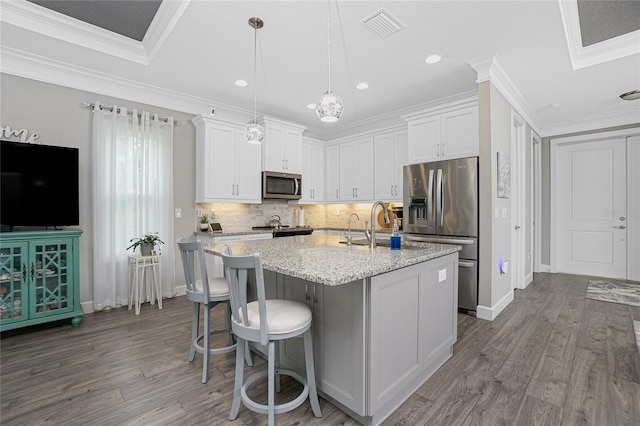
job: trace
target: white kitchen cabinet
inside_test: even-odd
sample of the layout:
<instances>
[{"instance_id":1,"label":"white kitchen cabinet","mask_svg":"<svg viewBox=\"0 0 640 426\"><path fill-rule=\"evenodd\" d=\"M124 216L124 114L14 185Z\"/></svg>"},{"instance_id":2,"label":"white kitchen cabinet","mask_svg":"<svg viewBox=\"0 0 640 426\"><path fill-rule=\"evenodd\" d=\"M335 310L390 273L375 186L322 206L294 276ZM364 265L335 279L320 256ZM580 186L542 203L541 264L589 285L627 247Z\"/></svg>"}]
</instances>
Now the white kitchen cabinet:
<instances>
[{"instance_id":1,"label":"white kitchen cabinet","mask_svg":"<svg viewBox=\"0 0 640 426\"><path fill-rule=\"evenodd\" d=\"M362 137L349 142L344 142L339 145L340 183L340 199L343 201L369 201L374 199L374 172L373 137L368 137Z\"/></svg>"},{"instance_id":2,"label":"white kitchen cabinet","mask_svg":"<svg viewBox=\"0 0 640 426\"><path fill-rule=\"evenodd\" d=\"M262 171L272 171L296 174L301 174L302 169L301 162L302 135L305 128L293 124L265 117L262 122L265 128L265 140L262 144Z\"/></svg>"},{"instance_id":3,"label":"white kitchen cabinet","mask_svg":"<svg viewBox=\"0 0 640 426\"><path fill-rule=\"evenodd\" d=\"M241 125L205 116L195 116L192 121L196 127L196 203L232 202L237 203L261 203L261 146L246 143L244 136L244 129Z\"/></svg>"},{"instance_id":4,"label":"white kitchen cabinet","mask_svg":"<svg viewBox=\"0 0 640 426\"><path fill-rule=\"evenodd\" d=\"M407 162L407 148L408 135L407 130L400 130L374 135L374 158L375 178L374 182L375 200L390 201L403 201L403 167Z\"/></svg>"},{"instance_id":5,"label":"white kitchen cabinet","mask_svg":"<svg viewBox=\"0 0 640 426\"><path fill-rule=\"evenodd\" d=\"M313 203L324 202L325 198L325 147L309 142L303 140L302 147L302 197L299 203Z\"/></svg>"},{"instance_id":6,"label":"white kitchen cabinet","mask_svg":"<svg viewBox=\"0 0 640 426\"><path fill-rule=\"evenodd\" d=\"M338 145L325 147L325 181L326 185L325 200L327 202L333 202L341 200L340 193L340 150Z\"/></svg>"},{"instance_id":7,"label":"white kitchen cabinet","mask_svg":"<svg viewBox=\"0 0 640 426\"><path fill-rule=\"evenodd\" d=\"M479 156L479 150L478 107L474 105L465 108L451 109L441 113L418 116L408 119L408 163L412 164L426 162L474 156Z\"/></svg>"}]
</instances>

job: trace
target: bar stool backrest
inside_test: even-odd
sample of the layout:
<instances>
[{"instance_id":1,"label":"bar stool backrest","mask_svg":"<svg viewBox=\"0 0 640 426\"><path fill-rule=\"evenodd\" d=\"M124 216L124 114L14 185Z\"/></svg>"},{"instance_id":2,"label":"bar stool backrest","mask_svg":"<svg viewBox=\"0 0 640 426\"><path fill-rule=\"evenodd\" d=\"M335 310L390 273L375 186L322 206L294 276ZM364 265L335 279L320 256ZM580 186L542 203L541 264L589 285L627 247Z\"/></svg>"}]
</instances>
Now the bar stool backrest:
<instances>
[{"instance_id":1,"label":"bar stool backrest","mask_svg":"<svg viewBox=\"0 0 640 426\"><path fill-rule=\"evenodd\" d=\"M236 256L230 255L230 248L226 244L221 251L221 256L223 260L230 296L232 323L232 329L235 334L244 339L266 345L269 341L267 324L263 268L260 253L256 253L252 255ZM255 286L254 291L248 293L257 294L258 301L259 326L249 324L249 319L247 294L250 286Z\"/></svg>"},{"instance_id":2,"label":"bar stool backrest","mask_svg":"<svg viewBox=\"0 0 640 426\"><path fill-rule=\"evenodd\" d=\"M201 240L191 241L185 241L182 237L177 242L181 257L185 275L186 293L187 299L192 301L206 304L209 303L209 282Z\"/></svg>"}]
</instances>

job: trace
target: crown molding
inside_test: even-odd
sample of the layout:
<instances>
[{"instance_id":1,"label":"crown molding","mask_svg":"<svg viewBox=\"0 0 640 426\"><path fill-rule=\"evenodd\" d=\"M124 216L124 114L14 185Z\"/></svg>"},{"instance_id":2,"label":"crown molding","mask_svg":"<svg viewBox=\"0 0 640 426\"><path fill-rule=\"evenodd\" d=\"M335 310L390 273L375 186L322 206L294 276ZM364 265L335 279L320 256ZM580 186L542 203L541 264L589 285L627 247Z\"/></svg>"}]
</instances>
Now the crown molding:
<instances>
[{"instance_id":1,"label":"crown molding","mask_svg":"<svg viewBox=\"0 0 640 426\"><path fill-rule=\"evenodd\" d=\"M162 2L143 39L142 43L147 53L149 62L153 61L155 56L162 46L189 5L192 0L183 0L179 1L162 1Z\"/></svg>"},{"instance_id":2,"label":"crown molding","mask_svg":"<svg viewBox=\"0 0 640 426\"><path fill-rule=\"evenodd\" d=\"M0 46L0 72L34 80L117 98L143 103L192 114L210 114L211 109L215 109L215 116L242 123L254 115L252 111L198 97L186 95L159 87L117 77L97 71L72 65L41 56L30 54L4 46Z\"/></svg>"},{"instance_id":3,"label":"crown molding","mask_svg":"<svg viewBox=\"0 0 640 426\"><path fill-rule=\"evenodd\" d=\"M622 58L628 56L636 54L640 54L640 30L635 31L584 47L583 48L582 41L577 0L558 0L560 11L573 69L575 70Z\"/></svg>"},{"instance_id":4,"label":"crown molding","mask_svg":"<svg viewBox=\"0 0 640 426\"><path fill-rule=\"evenodd\" d=\"M538 116L530 106L527 100L509 74L499 61L497 55L492 55L468 63L477 73L477 83L489 81L501 92L519 114L525 119L532 129L539 134L542 127Z\"/></svg>"},{"instance_id":5,"label":"crown molding","mask_svg":"<svg viewBox=\"0 0 640 426\"><path fill-rule=\"evenodd\" d=\"M629 125L634 123L640 125L640 107L636 106L625 110L621 112L618 111L613 113L595 115L572 120L568 120L543 126L543 133L539 134L542 137L549 137L593 130Z\"/></svg>"},{"instance_id":6,"label":"crown molding","mask_svg":"<svg viewBox=\"0 0 640 426\"><path fill-rule=\"evenodd\" d=\"M190 0L180 1L163 1L160 6L142 42L118 34L40 6L25 0L17 1L0 1L0 21L59 40L143 65L149 65L186 9L189 5Z\"/></svg>"}]
</instances>

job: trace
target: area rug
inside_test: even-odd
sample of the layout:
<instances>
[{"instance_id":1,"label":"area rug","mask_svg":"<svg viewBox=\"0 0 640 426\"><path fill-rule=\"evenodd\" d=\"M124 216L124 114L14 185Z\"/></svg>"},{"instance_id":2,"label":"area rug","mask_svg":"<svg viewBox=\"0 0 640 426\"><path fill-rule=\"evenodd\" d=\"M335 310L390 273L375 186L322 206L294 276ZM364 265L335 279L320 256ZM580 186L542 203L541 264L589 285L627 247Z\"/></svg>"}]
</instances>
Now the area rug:
<instances>
[{"instance_id":1,"label":"area rug","mask_svg":"<svg viewBox=\"0 0 640 426\"><path fill-rule=\"evenodd\" d=\"M589 280L589 284L587 288L586 298L597 300L636 306L640 306L640 285L636 284L618 283L614 283L609 281L599 280Z\"/></svg>"}]
</instances>

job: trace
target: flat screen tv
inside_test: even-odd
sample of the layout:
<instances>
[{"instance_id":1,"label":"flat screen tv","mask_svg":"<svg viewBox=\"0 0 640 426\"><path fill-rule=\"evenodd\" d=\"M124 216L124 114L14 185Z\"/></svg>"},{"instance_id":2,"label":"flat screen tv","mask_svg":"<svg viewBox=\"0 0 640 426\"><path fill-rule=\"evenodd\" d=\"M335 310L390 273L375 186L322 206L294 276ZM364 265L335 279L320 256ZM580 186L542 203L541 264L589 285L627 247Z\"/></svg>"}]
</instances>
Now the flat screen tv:
<instances>
[{"instance_id":1,"label":"flat screen tv","mask_svg":"<svg viewBox=\"0 0 640 426\"><path fill-rule=\"evenodd\" d=\"M15 227L57 227L79 225L79 189L78 148L73 148L5 141L0 141L0 185L1 189L0 208L0 220L3 230L11 230Z\"/></svg>"}]
</instances>

